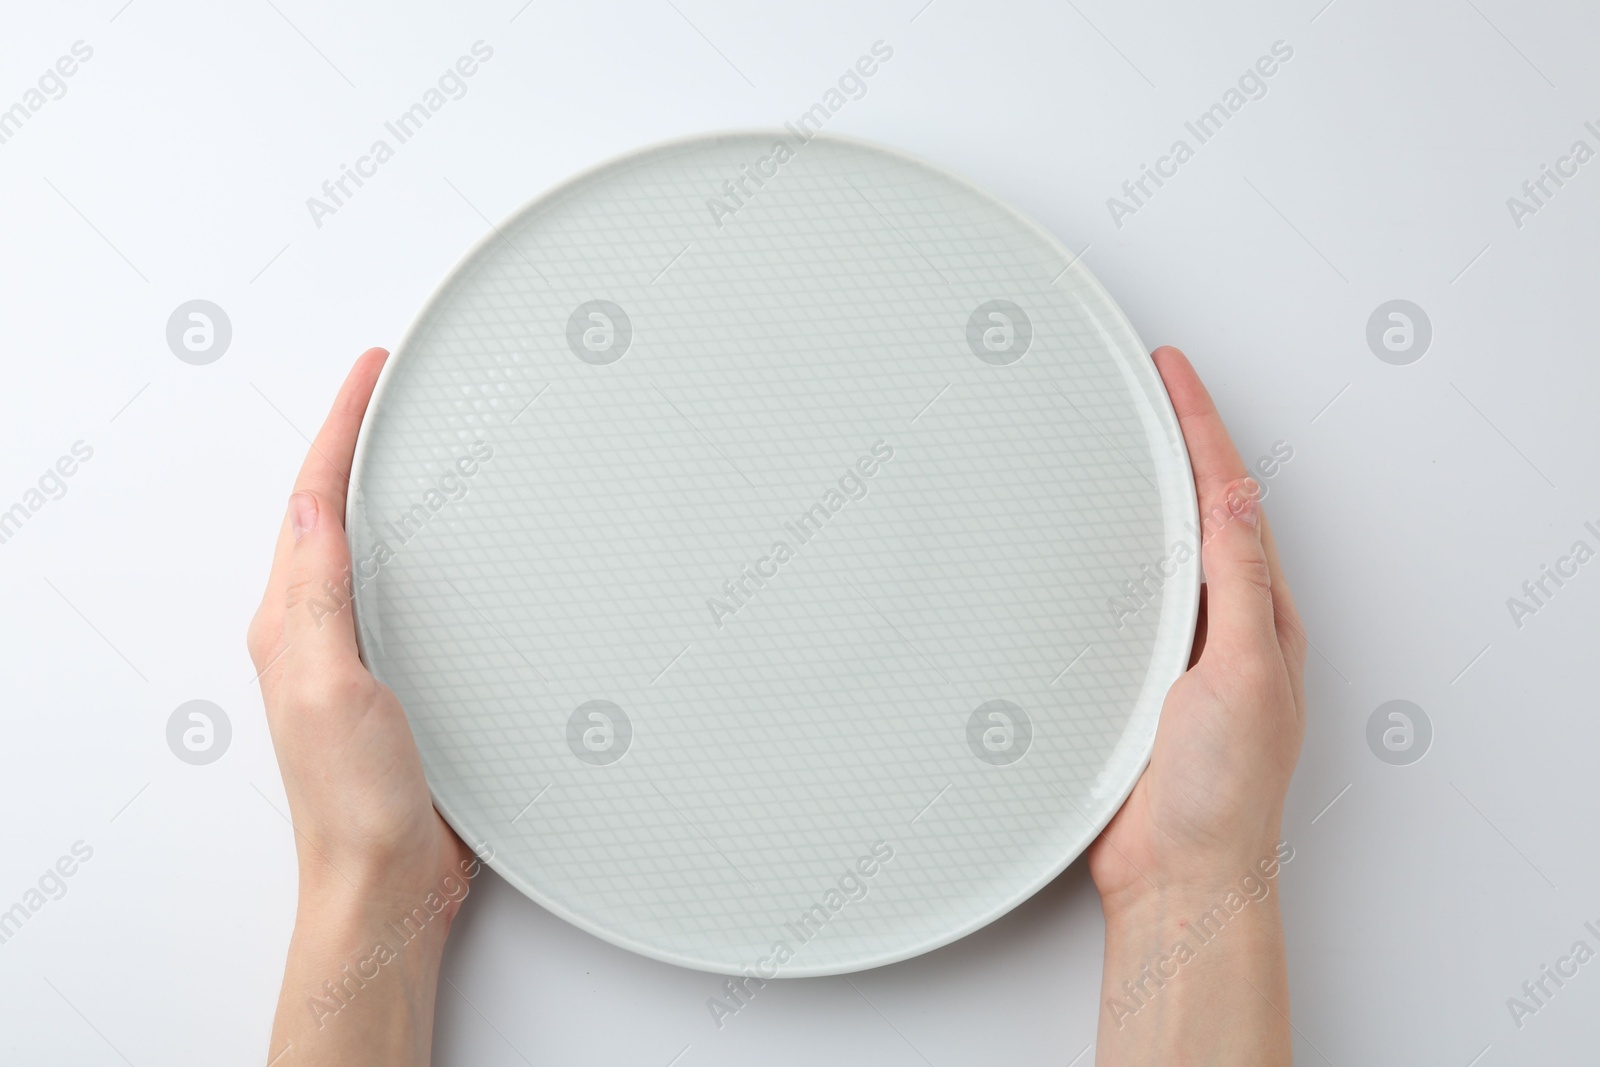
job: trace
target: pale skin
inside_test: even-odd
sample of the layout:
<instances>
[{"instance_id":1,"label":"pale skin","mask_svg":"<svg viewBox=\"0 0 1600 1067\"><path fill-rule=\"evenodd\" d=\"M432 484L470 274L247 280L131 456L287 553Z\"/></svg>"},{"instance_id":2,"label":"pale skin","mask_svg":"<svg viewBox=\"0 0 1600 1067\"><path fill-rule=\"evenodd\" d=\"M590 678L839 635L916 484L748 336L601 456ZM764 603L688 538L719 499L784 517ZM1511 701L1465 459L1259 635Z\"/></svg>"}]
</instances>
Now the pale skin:
<instances>
[{"instance_id":1,"label":"pale skin","mask_svg":"<svg viewBox=\"0 0 1600 1067\"><path fill-rule=\"evenodd\" d=\"M1202 513L1221 515L1202 551L1208 581L1194 663L1167 696L1151 761L1127 802L1088 853L1106 915L1106 955L1097 1055L1099 1065L1290 1064L1287 973L1276 892L1247 906L1136 1010L1120 1017L1107 1007L1147 966L1277 848L1283 802L1304 729L1304 637L1247 473L1206 391L1181 353L1165 347L1153 355L1178 412L1193 464ZM350 564L343 524L346 488L360 423L387 352L372 348L356 362L301 469L280 529L267 586L248 636L294 824L300 897L266 1061L278 1067L294 1064L387 1067L429 1064L436 990L444 945L476 861L434 809L413 738L399 702L360 662L350 610L335 610ZM404 937L395 933L406 916L418 916Z\"/></svg>"},{"instance_id":2,"label":"pale skin","mask_svg":"<svg viewBox=\"0 0 1600 1067\"><path fill-rule=\"evenodd\" d=\"M1188 447L1206 533L1201 555L1207 579L1191 668L1169 689L1149 764L1129 798L1089 852L1089 869L1102 898L1107 930L1096 1063L1102 1067L1129 1065L1289 1065L1292 1059L1286 956L1276 888L1263 874L1262 861L1277 854L1285 798L1306 724L1303 681L1306 641L1257 493L1208 393L1181 351L1164 346L1152 356L1168 389ZM1249 901L1227 920L1220 935L1203 944L1193 926L1248 877L1274 888L1266 899ZM1159 989L1147 979L1143 1007L1129 998L1122 981L1140 982L1142 969L1169 954L1181 939L1195 951ZM1107 1006L1114 1000L1138 1007L1130 1018Z\"/></svg>"}]
</instances>

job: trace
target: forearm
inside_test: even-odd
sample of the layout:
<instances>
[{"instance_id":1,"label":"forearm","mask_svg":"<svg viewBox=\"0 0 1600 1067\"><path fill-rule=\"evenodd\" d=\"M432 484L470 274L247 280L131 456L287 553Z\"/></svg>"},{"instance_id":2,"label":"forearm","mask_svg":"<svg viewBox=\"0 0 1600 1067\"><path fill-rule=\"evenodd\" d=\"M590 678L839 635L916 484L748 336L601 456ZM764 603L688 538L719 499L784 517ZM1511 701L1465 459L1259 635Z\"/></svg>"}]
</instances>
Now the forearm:
<instances>
[{"instance_id":1,"label":"forearm","mask_svg":"<svg viewBox=\"0 0 1600 1067\"><path fill-rule=\"evenodd\" d=\"M411 902L362 900L348 888L344 891L302 893L268 1053L272 1067L310 1065L426 1067L430 1060L435 997L444 943L455 908L453 900L436 913L424 898Z\"/></svg>"},{"instance_id":2,"label":"forearm","mask_svg":"<svg viewBox=\"0 0 1600 1067\"><path fill-rule=\"evenodd\" d=\"M1197 1065L1275 1067L1292 1063L1287 972L1281 919L1275 894L1270 892L1260 899L1242 894L1237 886L1150 892L1133 901L1106 907L1106 944L1097 1047L1097 1067L1131 1067Z\"/></svg>"}]
</instances>

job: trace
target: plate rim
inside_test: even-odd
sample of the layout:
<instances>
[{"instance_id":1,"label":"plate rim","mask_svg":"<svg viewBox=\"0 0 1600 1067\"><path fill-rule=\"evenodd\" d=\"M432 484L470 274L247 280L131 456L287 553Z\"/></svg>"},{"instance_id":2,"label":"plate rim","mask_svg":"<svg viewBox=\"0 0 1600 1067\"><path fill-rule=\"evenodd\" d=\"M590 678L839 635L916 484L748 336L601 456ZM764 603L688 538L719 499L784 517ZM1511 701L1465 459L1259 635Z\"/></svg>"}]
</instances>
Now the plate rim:
<instances>
[{"instance_id":1,"label":"plate rim","mask_svg":"<svg viewBox=\"0 0 1600 1067\"><path fill-rule=\"evenodd\" d=\"M499 241L506 224L613 169L674 148L744 137L789 137L792 131L778 127L753 126L706 130L654 141L607 157L528 197L475 240L434 285L384 363L362 418L353 455L344 515L345 537L353 561L356 550L350 535L371 436L368 431L399 366L441 298L485 249ZM1196 630L1202 577L1199 551L1185 566L1191 580L1167 579L1162 589L1184 596L1175 609L1188 638L1177 643L1185 650L1155 709L1154 726L1138 752L1137 769L1105 805L1103 816L1090 819L1090 828L1042 874L977 917L915 945L861 956L846 963L783 966L773 978L805 978L850 974L894 964L941 949L999 920L1039 893L1078 860L1124 805L1147 768L1161 719L1165 693L1186 671ZM818 131L801 144L819 139L889 156L929 170L1013 215L1025 228L1045 239L1083 278L1141 350L1147 353L1146 370L1157 387L1149 392L1156 417L1176 439L1185 490L1180 497L1189 529L1199 529L1199 505L1187 443L1165 384L1148 357L1149 349L1125 312L1090 269L1051 230L1003 198L949 168L902 149L863 138ZM493 847L485 858L430 779L427 786L435 809L484 866L488 866L531 901L565 921L607 943L657 961L712 974L739 976L749 969L642 942L576 912L544 893L515 871L496 862ZM379 681L387 684L370 661L358 597L351 595L351 613L361 664ZM1143 696L1157 665L1150 664L1139 696Z\"/></svg>"}]
</instances>

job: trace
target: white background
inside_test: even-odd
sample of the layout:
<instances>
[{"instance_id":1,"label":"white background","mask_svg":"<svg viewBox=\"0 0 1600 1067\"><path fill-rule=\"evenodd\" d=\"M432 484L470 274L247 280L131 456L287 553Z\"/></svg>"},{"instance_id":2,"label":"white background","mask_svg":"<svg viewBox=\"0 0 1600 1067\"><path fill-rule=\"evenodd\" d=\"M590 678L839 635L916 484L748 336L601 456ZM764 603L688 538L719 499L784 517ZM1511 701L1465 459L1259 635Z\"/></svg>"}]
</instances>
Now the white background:
<instances>
[{"instance_id":1,"label":"white background","mask_svg":"<svg viewBox=\"0 0 1600 1067\"><path fill-rule=\"evenodd\" d=\"M0 107L11 106L78 39L94 56L0 151L0 509L14 503L79 439L94 455L0 550L0 601L4 601L1 909L81 839L95 854L0 952L0 1061L21 1064L242 1064L262 1062L295 899L292 835L243 640L293 474L348 364L368 344L394 344L433 286L488 226L564 176L644 143L709 129L773 125L799 115L880 38L895 55L828 128L912 151L995 190L1083 253L1148 342L1184 346L1213 390L1247 461L1284 440L1295 450L1268 503L1312 643L1309 728L1284 827L1297 853L1282 875L1299 1062L1350 1065L1593 1063L1600 962L1588 964L1518 1029L1505 1002L1600 920L1594 820L1600 562L1590 563L1518 629L1505 602L1600 520L1594 326L1600 161L1591 162L1518 228L1505 201L1600 121L1600 12L1575 2L1026 3L961 0L743 5L714 0L574 5L503 0L449 6L102 0L11 8L0 41ZM439 991L438 1064L1089 1064L1103 930L1095 891L1078 865L998 924L939 952L871 973L772 985L719 1032L705 1007L720 980L635 957L567 926L486 875L458 922ZM455 100L320 229L304 204L480 38L495 54ZM1119 229L1105 201L1161 153L1279 39L1295 51L1255 99ZM209 367L180 363L164 340L168 314L191 298L215 300L232 318L232 347ZM1379 362L1364 340L1368 314L1394 297L1416 301L1433 321L1432 348L1408 367ZM223 706L235 733L221 761L193 768L168 751L164 726L176 705L198 697ZM1367 717L1395 697L1421 705L1436 734L1421 762L1391 767L1367 748Z\"/></svg>"}]
</instances>

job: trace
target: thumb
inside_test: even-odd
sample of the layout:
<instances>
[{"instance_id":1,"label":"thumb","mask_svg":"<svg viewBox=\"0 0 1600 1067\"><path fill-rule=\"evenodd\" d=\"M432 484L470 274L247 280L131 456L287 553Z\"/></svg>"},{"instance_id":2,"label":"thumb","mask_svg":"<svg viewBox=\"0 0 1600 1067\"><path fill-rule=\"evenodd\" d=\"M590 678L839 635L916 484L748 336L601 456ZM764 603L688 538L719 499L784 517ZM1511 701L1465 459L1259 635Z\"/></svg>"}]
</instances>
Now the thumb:
<instances>
[{"instance_id":1,"label":"thumb","mask_svg":"<svg viewBox=\"0 0 1600 1067\"><path fill-rule=\"evenodd\" d=\"M1257 654L1262 647L1277 647L1270 569L1261 533L1260 485L1251 478L1243 478L1230 482L1206 496L1202 518L1202 557L1207 583L1207 619L1206 654L1217 648L1232 662L1234 653ZM1202 653L1202 665L1209 658Z\"/></svg>"},{"instance_id":2,"label":"thumb","mask_svg":"<svg viewBox=\"0 0 1600 1067\"><path fill-rule=\"evenodd\" d=\"M311 677L328 677L331 669L359 666L351 603L352 588L349 550L339 513L326 495L314 489L301 489L290 495L289 520L294 540L289 562L285 614L286 658L294 672L310 672Z\"/></svg>"},{"instance_id":3,"label":"thumb","mask_svg":"<svg viewBox=\"0 0 1600 1067\"><path fill-rule=\"evenodd\" d=\"M283 634L285 643L279 675L314 680L341 676L324 673L329 667L360 668L350 598L353 590L349 552L342 521L353 457L363 417L387 354L382 348L369 349L353 366L307 456L289 501L288 544L280 543L283 594L273 597L284 606ZM272 584L278 581L280 562L275 560Z\"/></svg>"}]
</instances>

